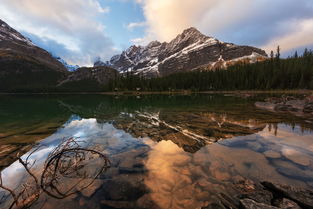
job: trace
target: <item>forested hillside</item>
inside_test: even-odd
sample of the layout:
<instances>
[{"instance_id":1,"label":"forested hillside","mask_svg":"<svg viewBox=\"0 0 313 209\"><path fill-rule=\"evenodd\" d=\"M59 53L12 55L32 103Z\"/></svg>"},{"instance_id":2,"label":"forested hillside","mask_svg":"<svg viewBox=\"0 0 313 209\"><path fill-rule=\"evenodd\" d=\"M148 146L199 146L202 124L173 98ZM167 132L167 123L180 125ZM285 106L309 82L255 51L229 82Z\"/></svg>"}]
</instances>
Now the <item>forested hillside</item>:
<instances>
[{"instance_id":1,"label":"forested hillside","mask_svg":"<svg viewBox=\"0 0 313 209\"><path fill-rule=\"evenodd\" d=\"M134 75L128 73L124 76L111 81L111 82L106 88L108 91L113 90L135 90L139 88L143 91L157 91L180 90L192 90L196 91L219 90L260 90L283 89L313 89L313 52L306 49L300 57L297 52L291 57L284 59L280 59L280 52L279 47L275 56L272 51L271 56L267 61L260 62L253 64L241 64L230 67L227 70L221 69L213 71L196 71L184 73L173 74L165 77L148 79L142 76Z\"/></svg>"}]
</instances>

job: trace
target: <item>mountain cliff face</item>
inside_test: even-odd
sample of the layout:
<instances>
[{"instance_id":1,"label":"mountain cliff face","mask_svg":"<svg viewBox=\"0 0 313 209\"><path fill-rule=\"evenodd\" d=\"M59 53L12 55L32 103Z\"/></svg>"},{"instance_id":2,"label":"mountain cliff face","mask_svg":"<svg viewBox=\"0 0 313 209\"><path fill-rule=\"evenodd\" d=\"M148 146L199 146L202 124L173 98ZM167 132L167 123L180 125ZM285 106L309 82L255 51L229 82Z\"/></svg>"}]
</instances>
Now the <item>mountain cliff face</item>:
<instances>
[{"instance_id":1,"label":"mountain cliff face","mask_svg":"<svg viewBox=\"0 0 313 209\"><path fill-rule=\"evenodd\" d=\"M218 68L226 68L226 67L240 62L251 63L267 59L267 55L264 50L248 46L239 46L234 44L222 42L214 38L203 35L196 28L189 28L184 31L169 43L161 43L157 41L152 42L146 46L132 46L121 54L112 57L108 64L119 71L124 72L131 71L135 74L142 74L148 76L165 76L173 73L189 71L199 69L212 70ZM94 66L105 64L102 62L96 62Z\"/></svg>"}]
</instances>

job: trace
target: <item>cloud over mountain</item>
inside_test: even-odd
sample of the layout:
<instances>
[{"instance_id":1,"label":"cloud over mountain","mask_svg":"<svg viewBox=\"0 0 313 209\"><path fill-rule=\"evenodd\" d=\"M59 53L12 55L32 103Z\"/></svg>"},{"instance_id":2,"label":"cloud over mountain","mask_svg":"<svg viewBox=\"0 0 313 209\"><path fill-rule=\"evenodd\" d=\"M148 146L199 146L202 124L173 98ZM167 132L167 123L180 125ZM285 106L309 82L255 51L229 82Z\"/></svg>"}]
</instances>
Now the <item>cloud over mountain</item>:
<instances>
[{"instance_id":1,"label":"cloud over mountain","mask_svg":"<svg viewBox=\"0 0 313 209\"><path fill-rule=\"evenodd\" d=\"M59 0L26 0L22 1L18 0L2 0L0 7L1 18L21 32L30 36L36 44L66 59L69 63L73 63L83 65L87 65L91 64L96 56L109 57L115 52L112 41L105 33L105 26L98 20L108 14L110 8L102 7L97 0L73 0L69 1Z\"/></svg>"},{"instance_id":2,"label":"cloud over mountain","mask_svg":"<svg viewBox=\"0 0 313 209\"><path fill-rule=\"evenodd\" d=\"M227 41L243 44L250 44L273 49L278 44L282 45L282 49L286 51L294 48L301 47L307 44L313 44L312 31L309 27L313 17L313 2L310 0L300 0L296 2L293 0L277 0L273 1L269 0L235 0L199 0L195 1L187 0L157 0L137 0L137 3L141 4L143 8L147 23L146 37L141 37L143 41L157 39L163 41L167 41L173 38L184 29L192 26L196 27L205 34L214 36Z\"/></svg>"}]
</instances>

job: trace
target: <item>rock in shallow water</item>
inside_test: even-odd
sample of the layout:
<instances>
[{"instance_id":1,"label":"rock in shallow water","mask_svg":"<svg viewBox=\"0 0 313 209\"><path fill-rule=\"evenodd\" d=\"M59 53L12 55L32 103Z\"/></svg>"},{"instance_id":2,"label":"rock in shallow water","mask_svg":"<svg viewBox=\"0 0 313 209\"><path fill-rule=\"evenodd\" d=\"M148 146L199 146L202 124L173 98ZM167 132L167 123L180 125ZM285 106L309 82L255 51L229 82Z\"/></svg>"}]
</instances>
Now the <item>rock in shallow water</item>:
<instances>
[{"instance_id":1,"label":"rock in shallow water","mask_svg":"<svg viewBox=\"0 0 313 209\"><path fill-rule=\"evenodd\" d=\"M309 169L303 169L299 168L299 166L291 161L289 161L278 159L272 159L271 162L276 168L277 169L275 170L284 176L295 179L301 179L307 182L309 181L313 181L313 172Z\"/></svg>"},{"instance_id":2,"label":"rock in shallow water","mask_svg":"<svg viewBox=\"0 0 313 209\"><path fill-rule=\"evenodd\" d=\"M303 112L308 113L313 113L313 102L306 104L303 109Z\"/></svg>"},{"instance_id":3,"label":"rock in shallow water","mask_svg":"<svg viewBox=\"0 0 313 209\"><path fill-rule=\"evenodd\" d=\"M241 207L244 209L277 209L277 207L276 207L262 203L255 202L254 200L248 199L243 199L241 200L240 201Z\"/></svg>"},{"instance_id":4,"label":"rock in shallow water","mask_svg":"<svg viewBox=\"0 0 313 209\"><path fill-rule=\"evenodd\" d=\"M259 108L269 110L274 110L274 109L276 105L274 103L264 102L256 102L255 105L258 109Z\"/></svg>"},{"instance_id":5,"label":"rock in shallow water","mask_svg":"<svg viewBox=\"0 0 313 209\"><path fill-rule=\"evenodd\" d=\"M258 108L272 111L285 112L290 112L298 115L299 113L302 114L304 113L309 114L313 113L313 102L310 100L306 99L302 100L291 97L286 98L282 97L284 98L269 98L264 101L266 102L256 102L255 105Z\"/></svg>"},{"instance_id":6,"label":"rock in shallow water","mask_svg":"<svg viewBox=\"0 0 313 209\"><path fill-rule=\"evenodd\" d=\"M89 197L90 197L102 186L103 182L102 180L96 179L95 179L93 183L89 186L80 192L84 195L82 196Z\"/></svg>"},{"instance_id":7,"label":"rock in shallow water","mask_svg":"<svg viewBox=\"0 0 313 209\"><path fill-rule=\"evenodd\" d=\"M267 189L271 191L275 194L279 194L279 195L287 198L295 202L300 206L304 208L313 208L313 192L311 191L306 190L292 187L286 185L282 185L276 184L269 182L262 182L262 183Z\"/></svg>"},{"instance_id":8,"label":"rock in shallow water","mask_svg":"<svg viewBox=\"0 0 313 209\"><path fill-rule=\"evenodd\" d=\"M257 191L240 195L239 198L240 199L250 199L256 202L271 205L271 202L273 198L273 194L269 191L261 189L260 191Z\"/></svg>"},{"instance_id":9,"label":"rock in shallow water","mask_svg":"<svg viewBox=\"0 0 313 209\"><path fill-rule=\"evenodd\" d=\"M276 106L275 104L274 110L277 111L288 111L292 109L292 106L291 105L281 104L277 104Z\"/></svg>"},{"instance_id":10,"label":"rock in shallow water","mask_svg":"<svg viewBox=\"0 0 313 209\"><path fill-rule=\"evenodd\" d=\"M304 166L309 166L311 162L311 160L310 156L307 156L307 155L296 150L294 149L286 148L282 150L283 157L284 156L289 160L297 164Z\"/></svg>"},{"instance_id":11,"label":"rock in shallow water","mask_svg":"<svg viewBox=\"0 0 313 209\"><path fill-rule=\"evenodd\" d=\"M267 158L281 158L281 154L277 152L270 150L266 151L263 153Z\"/></svg>"},{"instance_id":12,"label":"rock in shallow water","mask_svg":"<svg viewBox=\"0 0 313 209\"><path fill-rule=\"evenodd\" d=\"M136 200L147 192L147 191L144 185L139 183L137 186L135 183L131 183L126 180L118 179L113 179L115 180L110 180L104 183L102 189L103 187L104 196L105 196L107 200L129 201L133 201Z\"/></svg>"},{"instance_id":13,"label":"rock in shallow water","mask_svg":"<svg viewBox=\"0 0 313 209\"><path fill-rule=\"evenodd\" d=\"M284 198L281 200L280 200L277 206L280 208L285 209L301 209L298 204L288 199Z\"/></svg>"},{"instance_id":14,"label":"rock in shallow water","mask_svg":"<svg viewBox=\"0 0 313 209\"><path fill-rule=\"evenodd\" d=\"M287 102L286 101L286 105L288 105L295 109L302 110L304 107L306 103L305 100L292 100Z\"/></svg>"}]
</instances>

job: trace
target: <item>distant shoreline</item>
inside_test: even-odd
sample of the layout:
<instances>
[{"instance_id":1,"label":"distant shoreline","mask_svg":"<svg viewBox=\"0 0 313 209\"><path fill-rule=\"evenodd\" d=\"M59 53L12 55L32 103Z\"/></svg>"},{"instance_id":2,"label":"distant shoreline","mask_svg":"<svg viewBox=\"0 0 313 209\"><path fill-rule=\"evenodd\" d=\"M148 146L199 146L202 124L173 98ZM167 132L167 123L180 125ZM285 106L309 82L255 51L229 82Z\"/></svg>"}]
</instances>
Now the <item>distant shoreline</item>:
<instances>
[{"instance_id":1,"label":"distant shoreline","mask_svg":"<svg viewBox=\"0 0 313 209\"><path fill-rule=\"evenodd\" d=\"M220 91L198 91L200 92L189 91L184 91L135 91L131 91L109 92L40 92L36 93L32 92L10 93L0 92L0 95L126 95L124 96L131 95L173 95L171 94L179 95L200 94L278 94L282 94L286 93L291 94L313 94L313 90L242 90Z\"/></svg>"}]
</instances>

